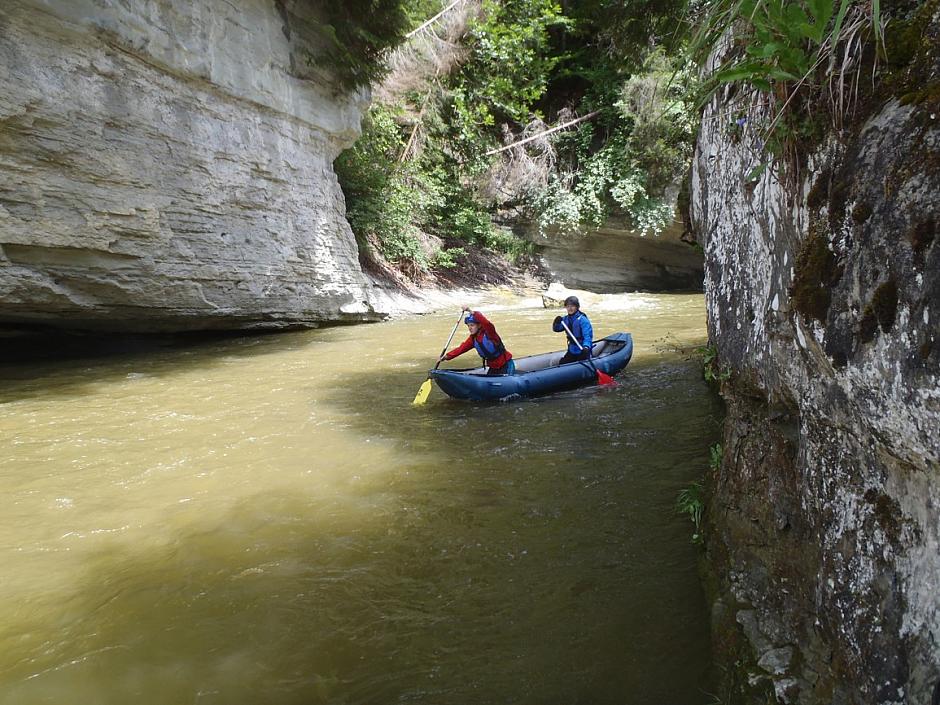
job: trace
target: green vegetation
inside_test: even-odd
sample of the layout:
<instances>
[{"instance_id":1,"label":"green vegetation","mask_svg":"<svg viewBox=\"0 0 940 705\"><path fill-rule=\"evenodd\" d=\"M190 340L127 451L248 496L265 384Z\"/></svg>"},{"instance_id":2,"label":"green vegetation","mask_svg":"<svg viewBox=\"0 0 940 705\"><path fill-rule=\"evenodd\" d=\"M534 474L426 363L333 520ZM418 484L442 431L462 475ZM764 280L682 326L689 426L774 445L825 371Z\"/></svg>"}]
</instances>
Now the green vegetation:
<instances>
[{"instance_id":1,"label":"green vegetation","mask_svg":"<svg viewBox=\"0 0 940 705\"><path fill-rule=\"evenodd\" d=\"M696 126L692 106L688 99L691 74L678 69L676 60L657 50L649 56L639 72L620 82L618 97L608 109L601 107L597 121L581 123L576 130L562 133L554 141L562 165L551 177L545 188L534 197L533 205L541 230L553 227L572 232L585 225L598 226L611 214L623 214L629 217L636 229L644 233L661 231L674 217L674 205L666 193L677 184L689 163Z\"/></svg>"},{"instance_id":2,"label":"green vegetation","mask_svg":"<svg viewBox=\"0 0 940 705\"><path fill-rule=\"evenodd\" d=\"M794 279L790 288L790 296L794 309L801 313L806 320L814 319L825 325L831 299L831 289L841 278L842 270L835 255L829 248L826 238L813 228L798 254L794 270Z\"/></svg>"},{"instance_id":3,"label":"green vegetation","mask_svg":"<svg viewBox=\"0 0 940 705\"><path fill-rule=\"evenodd\" d=\"M801 3L790 0L726 0L709 5L697 38L702 49L711 52L724 34L734 27L751 41L743 43L743 52L736 52L710 77L714 88L723 83L745 82L766 93L773 93L775 83L792 81L801 82L806 81L821 59L835 59L832 50L838 43L846 15L851 5L850 0L839 0L838 10L832 0L807 0ZM878 0L872 5L877 13ZM827 46L830 52L822 53Z\"/></svg>"},{"instance_id":4,"label":"green vegetation","mask_svg":"<svg viewBox=\"0 0 940 705\"><path fill-rule=\"evenodd\" d=\"M531 117L534 105L546 94L549 77L560 58L551 51L549 29L553 27L564 28L569 22L561 13L561 7L553 0L520 0L504 3L493 0L483 0L482 18L471 25L467 43L470 52L467 60L451 79L449 99L452 103L452 136L455 148L463 160L477 167L487 166L480 150L499 146L498 124L525 125Z\"/></svg>"},{"instance_id":5,"label":"green vegetation","mask_svg":"<svg viewBox=\"0 0 940 705\"><path fill-rule=\"evenodd\" d=\"M416 3L411 5L404 0L347 0L317 4L323 8L323 21L316 25L324 47L321 52L310 58L315 62L328 68L334 75L340 89L347 90L369 85L383 77L388 69L383 59L386 52L401 42L412 23L413 12L420 6Z\"/></svg>"},{"instance_id":6,"label":"green vegetation","mask_svg":"<svg viewBox=\"0 0 940 705\"><path fill-rule=\"evenodd\" d=\"M403 158L409 138L398 119L402 112L377 103L363 120L363 134L353 147L340 155L335 166L347 199L347 216L362 251L393 263L406 274L415 279L434 268L453 269L467 252L464 246L445 247L429 252L423 244L425 234L515 255L524 249L520 243L496 227L485 207L460 181L459 162L442 150L437 142L431 141L417 158Z\"/></svg>"},{"instance_id":7,"label":"green vegetation","mask_svg":"<svg viewBox=\"0 0 940 705\"><path fill-rule=\"evenodd\" d=\"M716 473L720 468L721 463L723 459L723 449L721 445L717 443L709 448L709 469Z\"/></svg>"},{"instance_id":8,"label":"green vegetation","mask_svg":"<svg viewBox=\"0 0 940 705\"><path fill-rule=\"evenodd\" d=\"M347 85L362 85L386 75L385 52L421 22L444 9L467 14L466 28L445 42L453 56L425 61L418 86L386 91L367 117L361 142L339 159L338 168L356 236L378 255L416 273L457 266L470 245L515 254L526 249L509 231L534 225L541 231L574 234L616 216L644 233L657 233L672 220L675 192L688 166L700 107L719 91L744 96L742 112L721 116L733 141L757 134L753 167L744 180L753 184L768 168L799 163L799 146L813 143L829 124L841 125L857 99L860 72L898 62L885 52L898 43L885 35L881 0L633 0L584 0L574 3L551 0L469 0L453 8L439 0L358 0L325 8L328 50L323 59ZM808 316L816 316L826 306L815 289L802 291ZM702 86L693 78L710 55L719 62ZM436 24L409 40L407 52L424 36L436 32Z\"/></svg>"},{"instance_id":9,"label":"green vegetation","mask_svg":"<svg viewBox=\"0 0 940 705\"><path fill-rule=\"evenodd\" d=\"M734 91L754 92L751 114L726 116L733 130L754 129L761 135L761 152L754 167L762 171L776 158L797 153L800 141L816 140L824 123L840 127L857 97L858 79L862 71L870 71L884 55L884 21L879 0L719 0L698 5L690 18L695 28L690 44L692 53L700 64L719 50L719 63L705 84L700 103L705 104L721 87L732 86Z\"/></svg>"},{"instance_id":10,"label":"green vegetation","mask_svg":"<svg viewBox=\"0 0 940 705\"><path fill-rule=\"evenodd\" d=\"M458 247L442 249L437 251L432 262L432 267L440 269L452 269L457 266L459 258L466 255L466 248Z\"/></svg>"},{"instance_id":11,"label":"green vegetation","mask_svg":"<svg viewBox=\"0 0 940 705\"><path fill-rule=\"evenodd\" d=\"M674 510L679 514L688 516L694 527L694 532L692 536L692 542L698 544L703 543L703 519L706 506L704 484L700 481L694 481L678 492ZM720 470L723 456L723 449L719 442L709 448L709 468L714 475Z\"/></svg>"},{"instance_id":12,"label":"green vegetation","mask_svg":"<svg viewBox=\"0 0 940 705\"><path fill-rule=\"evenodd\" d=\"M612 0L590 0L563 6L554 0L482 0L479 15L471 15L458 60L427 65L426 88L405 90L369 111L360 140L337 161L337 171L347 199L349 219L361 245L417 277L433 269L456 267L472 246L517 256L529 248L506 227L535 223L539 229L572 232L600 224L610 215L623 216L644 232L657 232L672 220L674 192L688 163L696 124L689 90L691 72L666 49L675 43L681 3L623 3ZM504 145L535 135L530 144L502 151ZM578 119L578 123L542 136L551 127ZM441 9L425 7L426 17Z\"/></svg>"},{"instance_id":13,"label":"green vegetation","mask_svg":"<svg viewBox=\"0 0 940 705\"><path fill-rule=\"evenodd\" d=\"M722 382L728 380L731 375L731 368L726 364L721 366L718 361L718 351L716 345L710 345L695 348L695 352L702 357L702 362L703 378L708 382Z\"/></svg>"},{"instance_id":14,"label":"green vegetation","mask_svg":"<svg viewBox=\"0 0 940 705\"><path fill-rule=\"evenodd\" d=\"M688 516L694 527L694 532L692 536L692 542L698 544L703 543L702 523L705 506L703 485L699 480L691 483L678 493L676 501L676 513Z\"/></svg>"},{"instance_id":15,"label":"green vegetation","mask_svg":"<svg viewBox=\"0 0 940 705\"><path fill-rule=\"evenodd\" d=\"M425 267L429 264L419 245L412 220L416 215L424 212L432 195L422 188L415 175L398 160L403 146L398 125L391 110L378 104L370 110L363 122L363 135L352 148L344 152L334 164L344 189L348 204L347 217L359 243L361 252L376 248L383 258L398 264L410 263L415 266Z\"/></svg>"}]
</instances>

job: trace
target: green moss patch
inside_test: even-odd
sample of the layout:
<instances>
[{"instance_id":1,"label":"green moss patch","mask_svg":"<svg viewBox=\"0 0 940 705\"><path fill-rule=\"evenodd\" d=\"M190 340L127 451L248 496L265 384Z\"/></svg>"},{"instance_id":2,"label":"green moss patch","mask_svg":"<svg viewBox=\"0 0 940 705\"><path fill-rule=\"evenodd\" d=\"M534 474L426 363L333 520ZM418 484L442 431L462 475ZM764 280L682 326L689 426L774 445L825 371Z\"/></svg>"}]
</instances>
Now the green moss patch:
<instances>
[{"instance_id":1,"label":"green moss patch","mask_svg":"<svg viewBox=\"0 0 940 705\"><path fill-rule=\"evenodd\" d=\"M871 206L868 202L859 202L852 211L852 217L855 223L860 225L861 224L868 220L871 215L873 210Z\"/></svg>"},{"instance_id":2,"label":"green moss patch","mask_svg":"<svg viewBox=\"0 0 940 705\"><path fill-rule=\"evenodd\" d=\"M934 217L930 216L925 220L919 223L912 228L909 234L909 239L915 255L922 256L926 250L933 243L936 238L938 228L938 224Z\"/></svg>"},{"instance_id":3,"label":"green moss patch","mask_svg":"<svg viewBox=\"0 0 940 705\"><path fill-rule=\"evenodd\" d=\"M835 179L830 189L829 198L829 208L830 222L835 226L838 220L845 213L846 207L850 194L850 184L846 168L842 169Z\"/></svg>"},{"instance_id":4,"label":"green moss patch","mask_svg":"<svg viewBox=\"0 0 940 705\"><path fill-rule=\"evenodd\" d=\"M871 304L877 317L879 323L883 331L890 332L895 321L898 302L898 289L895 281L892 279L878 287L873 297Z\"/></svg>"},{"instance_id":5,"label":"green moss patch","mask_svg":"<svg viewBox=\"0 0 940 705\"><path fill-rule=\"evenodd\" d=\"M870 342L875 336L879 327L885 332L890 332L896 319L898 299L898 289L894 278L877 287L870 303L865 307L860 324L859 334L862 342Z\"/></svg>"},{"instance_id":6,"label":"green moss patch","mask_svg":"<svg viewBox=\"0 0 940 705\"><path fill-rule=\"evenodd\" d=\"M902 105L911 105L921 107L934 107L940 104L940 82L935 82L928 85L924 88L908 92L900 96L899 101Z\"/></svg>"},{"instance_id":7,"label":"green moss patch","mask_svg":"<svg viewBox=\"0 0 940 705\"><path fill-rule=\"evenodd\" d=\"M878 523L892 542L898 542L903 526L903 514L899 504L896 500L883 493L879 492L873 488L869 488L864 495L864 500L872 506L875 518Z\"/></svg>"},{"instance_id":8,"label":"green moss patch","mask_svg":"<svg viewBox=\"0 0 940 705\"><path fill-rule=\"evenodd\" d=\"M925 106L940 100L940 86L936 82L923 86L924 78L931 75L937 38L931 29L933 16L940 10L940 0L927 0L906 18L900 13L885 29L885 55L887 70L882 83L889 93L898 96L903 104Z\"/></svg>"},{"instance_id":9,"label":"green moss patch","mask_svg":"<svg viewBox=\"0 0 940 705\"><path fill-rule=\"evenodd\" d=\"M794 279L790 289L790 295L795 309L808 319L815 319L824 324L831 301L831 287L838 282L842 274L836 255L829 249L827 239L817 232L812 231L797 256Z\"/></svg>"},{"instance_id":10,"label":"green moss patch","mask_svg":"<svg viewBox=\"0 0 940 705\"><path fill-rule=\"evenodd\" d=\"M815 180L807 198L807 204L810 209L817 211L825 204L828 198L829 183L831 176L830 166L826 166L819 174Z\"/></svg>"}]
</instances>

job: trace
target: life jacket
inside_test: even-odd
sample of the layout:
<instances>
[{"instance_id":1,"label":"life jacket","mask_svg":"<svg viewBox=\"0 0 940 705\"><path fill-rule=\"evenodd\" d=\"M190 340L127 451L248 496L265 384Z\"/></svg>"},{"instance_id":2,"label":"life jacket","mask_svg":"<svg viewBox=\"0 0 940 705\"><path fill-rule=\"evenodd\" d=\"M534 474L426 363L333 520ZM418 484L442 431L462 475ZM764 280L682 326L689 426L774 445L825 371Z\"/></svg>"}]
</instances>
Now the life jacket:
<instances>
[{"instance_id":1,"label":"life jacket","mask_svg":"<svg viewBox=\"0 0 940 705\"><path fill-rule=\"evenodd\" d=\"M582 327L582 319L587 319L586 315L579 310L572 315L566 315L562 318L564 322L582 348L570 340L570 336L566 336L569 340L568 351L573 355L578 355L585 349L590 349L584 347L585 339L584 331Z\"/></svg>"},{"instance_id":2,"label":"life jacket","mask_svg":"<svg viewBox=\"0 0 940 705\"><path fill-rule=\"evenodd\" d=\"M473 337L473 344L477 352L483 360L489 362L499 357L505 353L505 348L500 339L493 341L484 331Z\"/></svg>"},{"instance_id":3,"label":"life jacket","mask_svg":"<svg viewBox=\"0 0 940 705\"><path fill-rule=\"evenodd\" d=\"M563 317L563 321L570 331L574 338L579 343L583 343L583 332L581 328L580 319L583 314L578 310L574 315L566 315Z\"/></svg>"}]
</instances>

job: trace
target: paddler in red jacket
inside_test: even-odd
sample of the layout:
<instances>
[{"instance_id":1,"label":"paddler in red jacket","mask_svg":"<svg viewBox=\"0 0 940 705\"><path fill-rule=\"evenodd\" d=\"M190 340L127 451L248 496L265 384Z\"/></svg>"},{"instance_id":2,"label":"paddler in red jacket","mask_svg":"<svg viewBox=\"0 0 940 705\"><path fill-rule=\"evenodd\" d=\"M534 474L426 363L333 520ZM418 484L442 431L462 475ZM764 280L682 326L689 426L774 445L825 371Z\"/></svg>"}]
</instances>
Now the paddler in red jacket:
<instances>
[{"instance_id":1,"label":"paddler in red jacket","mask_svg":"<svg viewBox=\"0 0 940 705\"><path fill-rule=\"evenodd\" d=\"M484 365L488 368L487 375L510 375L515 373L515 365L512 359L512 354L505 347L493 324L480 312L464 307L468 314L464 319L469 331L469 336L465 341L455 348L442 356L441 360L450 360L472 349L476 350L483 360Z\"/></svg>"}]
</instances>

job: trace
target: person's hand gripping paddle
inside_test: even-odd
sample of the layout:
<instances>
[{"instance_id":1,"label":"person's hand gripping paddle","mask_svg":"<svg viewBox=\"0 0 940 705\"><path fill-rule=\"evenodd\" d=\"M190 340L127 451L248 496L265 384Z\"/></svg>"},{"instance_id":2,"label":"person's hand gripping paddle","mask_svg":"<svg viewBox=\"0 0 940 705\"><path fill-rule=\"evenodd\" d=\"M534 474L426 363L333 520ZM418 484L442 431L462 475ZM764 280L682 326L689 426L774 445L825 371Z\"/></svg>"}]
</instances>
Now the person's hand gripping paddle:
<instances>
[{"instance_id":1,"label":"person's hand gripping paddle","mask_svg":"<svg viewBox=\"0 0 940 705\"><path fill-rule=\"evenodd\" d=\"M413 405L420 405L426 402L432 387L430 375L420 387L413 401ZM460 314L447 342L439 356L437 363L433 369L436 370L440 365L454 335L459 326L464 314L462 309Z\"/></svg>"},{"instance_id":2,"label":"person's hand gripping paddle","mask_svg":"<svg viewBox=\"0 0 940 705\"><path fill-rule=\"evenodd\" d=\"M586 361L596 374L598 384L604 386L617 386L616 381L611 377L598 369L591 359L590 354ZM569 339L578 347L581 352L584 352L584 347L579 343L563 320L560 322L567 334Z\"/></svg>"}]
</instances>

